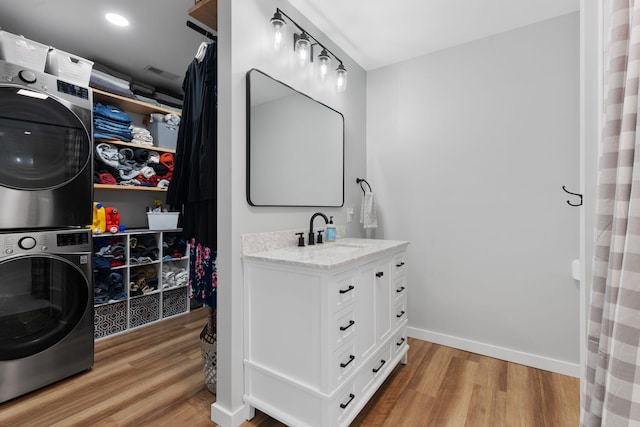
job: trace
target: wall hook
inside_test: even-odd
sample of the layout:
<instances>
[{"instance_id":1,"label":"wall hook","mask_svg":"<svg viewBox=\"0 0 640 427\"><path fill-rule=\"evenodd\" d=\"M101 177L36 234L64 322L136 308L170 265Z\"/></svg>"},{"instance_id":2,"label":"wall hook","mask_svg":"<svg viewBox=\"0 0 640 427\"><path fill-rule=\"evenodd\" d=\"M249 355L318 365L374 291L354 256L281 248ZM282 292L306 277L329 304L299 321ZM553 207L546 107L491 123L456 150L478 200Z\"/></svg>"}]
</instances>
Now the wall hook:
<instances>
[{"instance_id":1,"label":"wall hook","mask_svg":"<svg viewBox=\"0 0 640 427\"><path fill-rule=\"evenodd\" d=\"M577 204L572 203L568 200L567 199L567 204L569 204L571 206L577 207L582 205L583 203L583 195L578 193L574 193L567 190L565 186L563 184L562 189L567 193L576 196L580 198L580 202Z\"/></svg>"}]
</instances>

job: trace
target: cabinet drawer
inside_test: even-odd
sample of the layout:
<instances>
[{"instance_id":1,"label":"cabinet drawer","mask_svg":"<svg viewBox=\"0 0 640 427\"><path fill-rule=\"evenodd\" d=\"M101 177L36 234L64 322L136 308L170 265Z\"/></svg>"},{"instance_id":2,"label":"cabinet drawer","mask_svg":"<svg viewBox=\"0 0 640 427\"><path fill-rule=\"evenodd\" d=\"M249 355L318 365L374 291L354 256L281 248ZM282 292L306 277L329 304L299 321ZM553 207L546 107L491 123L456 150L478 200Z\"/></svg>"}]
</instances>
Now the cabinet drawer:
<instances>
[{"instance_id":1,"label":"cabinet drawer","mask_svg":"<svg viewBox=\"0 0 640 427\"><path fill-rule=\"evenodd\" d=\"M337 392L335 397L331 401L330 405L333 410L331 420L334 420L328 425L337 426L341 425L352 415L355 408L358 404L360 399L360 392L356 388L355 381L353 381L343 387Z\"/></svg>"},{"instance_id":2,"label":"cabinet drawer","mask_svg":"<svg viewBox=\"0 0 640 427\"><path fill-rule=\"evenodd\" d=\"M352 342L341 348L334 353L334 358L332 366L333 369L336 387L353 372L360 362L356 355L355 344L352 340Z\"/></svg>"},{"instance_id":3,"label":"cabinet drawer","mask_svg":"<svg viewBox=\"0 0 640 427\"><path fill-rule=\"evenodd\" d=\"M335 348L338 348L343 345L354 337L357 326L356 321L356 317L353 308L348 308L336 314L334 320L334 326Z\"/></svg>"},{"instance_id":4,"label":"cabinet drawer","mask_svg":"<svg viewBox=\"0 0 640 427\"><path fill-rule=\"evenodd\" d=\"M401 351L404 347L408 345L407 340L406 327L404 327L396 333L390 344L392 357L395 357L396 354Z\"/></svg>"},{"instance_id":5,"label":"cabinet drawer","mask_svg":"<svg viewBox=\"0 0 640 427\"><path fill-rule=\"evenodd\" d=\"M372 387L379 378L383 377L390 364L391 359L390 356L391 352L389 346L386 345L366 362L361 371L358 377L358 389L362 391L362 394L366 394L368 390Z\"/></svg>"},{"instance_id":6,"label":"cabinet drawer","mask_svg":"<svg viewBox=\"0 0 640 427\"><path fill-rule=\"evenodd\" d=\"M400 299L405 297L407 292L407 284L406 277L395 278L393 289L393 294L396 301L400 300Z\"/></svg>"},{"instance_id":7,"label":"cabinet drawer","mask_svg":"<svg viewBox=\"0 0 640 427\"><path fill-rule=\"evenodd\" d=\"M397 278L405 275L405 254L403 253L398 255L393 258L393 263L392 267L394 276L394 278Z\"/></svg>"},{"instance_id":8,"label":"cabinet drawer","mask_svg":"<svg viewBox=\"0 0 640 427\"><path fill-rule=\"evenodd\" d=\"M407 319L407 309L406 298L401 298L395 305L392 313L393 319L395 326L399 325Z\"/></svg>"},{"instance_id":9,"label":"cabinet drawer","mask_svg":"<svg viewBox=\"0 0 640 427\"><path fill-rule=\"evenodd\" d=\"M338 311L349 305L355 301L357 292L357 284L353 275L349 275L347 276L343 276L333 282L332 290L331 290L334 303L334 310Z\"/></svg>"}]
</instances>

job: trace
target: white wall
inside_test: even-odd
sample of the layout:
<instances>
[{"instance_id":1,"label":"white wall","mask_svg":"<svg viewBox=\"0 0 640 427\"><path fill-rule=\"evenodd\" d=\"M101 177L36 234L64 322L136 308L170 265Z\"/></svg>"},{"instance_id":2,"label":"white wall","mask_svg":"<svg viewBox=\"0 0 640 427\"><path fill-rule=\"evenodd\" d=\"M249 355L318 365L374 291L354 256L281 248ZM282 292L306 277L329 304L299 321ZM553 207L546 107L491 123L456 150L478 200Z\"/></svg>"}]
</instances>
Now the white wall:
<instances>
[{"instance_id":1,"label":"white wall","mask_svg":"<svg viewBox=\"0 0 640 427\"><path fill-rule=\"evenodd\" d=\"M579 184L579 13L574 13L369 72L367 91L367 167L369 180L377 196L380 226L376 237L409 240L409 325L414 336L556 371L578 375L579 349L579 289L570 276L570 261L579 257L579 208L568 207L561 185L578 192Z\"/></svg>"},{"instance_id":2,"label":"white wall","mask_svg":"<svg viewBox=\"0 0 640 427\"><path fill-rule=\"evenodd\" d=\"M243 418L242 407L243 386L242 365L243 350L242 298L242 267L240 255L240 235L244 233L306 228L313 213L319 210L333 216L338 225L346 222L346 208L359 206L361 190L355 182L356 177L364 176L366 167L365 142L366 76L363 70L284 0L220 0L218 4L218 53L219 57L218 74L218 287L218 385L217 401L212 407L212 419L222 426L239 425ZM245 113L246 103L245 74L252 68L257 68L344 114L345 122L345 204L343 208L290 208L252 207L247 204L245 194L245 153L246 136ZM331 88L318 86L312 77L295 66L288 56L276 56L270 48L271 34L269 21L277 7L280 8L342 59L349 74L349 88L344 94L338 94ZM347 224L347 233L352 236L361 234L358 222ZM317 167L322 167L322 159L317 159Z\"/></svg>"}]
</instances>

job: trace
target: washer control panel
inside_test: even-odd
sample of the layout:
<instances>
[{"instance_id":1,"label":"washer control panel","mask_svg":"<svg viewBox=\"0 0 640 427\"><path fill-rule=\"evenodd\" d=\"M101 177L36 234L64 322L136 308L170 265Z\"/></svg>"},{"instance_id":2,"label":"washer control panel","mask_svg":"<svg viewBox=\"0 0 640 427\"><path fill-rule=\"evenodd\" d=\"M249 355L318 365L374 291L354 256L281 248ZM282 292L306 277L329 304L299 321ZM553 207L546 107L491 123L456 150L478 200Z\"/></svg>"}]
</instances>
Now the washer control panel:
<instances>
[{"instance_id":1,"label":"washer control panel","mask_svg":"<svg viewBox=\"0 0 640 427\"><path fill-rule=\"evenodd\" d=\"M18 233L12 232L10 233L0 232L0 258L21 254L40 253L61 253L84 252L90 252L91 246L90 230L79 229L75 230L68 230L34 231L26 231Z\"/></svg>"}]
</instances>

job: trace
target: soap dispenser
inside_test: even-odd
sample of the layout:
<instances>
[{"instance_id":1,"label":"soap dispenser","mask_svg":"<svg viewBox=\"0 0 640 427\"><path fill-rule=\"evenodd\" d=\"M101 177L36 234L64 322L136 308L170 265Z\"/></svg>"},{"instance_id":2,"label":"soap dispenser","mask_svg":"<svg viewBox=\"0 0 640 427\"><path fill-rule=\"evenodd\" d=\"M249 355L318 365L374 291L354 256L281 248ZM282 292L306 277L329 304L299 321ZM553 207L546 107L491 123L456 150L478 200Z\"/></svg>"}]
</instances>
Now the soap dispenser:
<instances>
[{"instance_id":1,"label":"soap dispenser","mask_svg":"<svg viewBox=\"0 0 640 427\"><path fill-rule=\"evenodd\" d=\"M326 227L325 236L325 241L328 242L335 242L336 240L336 228L334 224L333 223L332 217L331 215L328 223Z\"/></svg>"}]
</instances>

